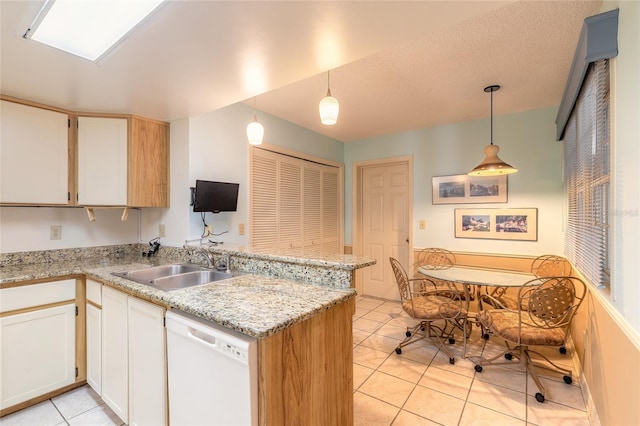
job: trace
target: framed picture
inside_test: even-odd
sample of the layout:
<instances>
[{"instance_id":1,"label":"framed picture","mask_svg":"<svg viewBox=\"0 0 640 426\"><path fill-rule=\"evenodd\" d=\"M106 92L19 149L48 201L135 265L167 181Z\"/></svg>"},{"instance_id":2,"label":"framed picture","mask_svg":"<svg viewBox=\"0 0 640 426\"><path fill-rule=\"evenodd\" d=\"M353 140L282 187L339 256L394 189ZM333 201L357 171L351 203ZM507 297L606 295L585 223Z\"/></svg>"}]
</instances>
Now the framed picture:
<instances>
[{"instance_id":1,"label":"framed picture","mask_svg":"<svg viewBox=\"0 0 640 426\"><path fill-rule=\"evenodd\" d=\"M464 175L454 175L454 176L432 177L432 204L486 203L507 203L507 175L479 177Z\"/></svg>"},{"instance_id":2,"label":"framed picture","mask_svg":"<svg viewBox=\"0 0 640 426\"><path fill-rule=\"evenodd\" d=\"M518 209L455 209L455 238L489 239L537 241L537 208L522 208Z\"/></svg>"}]
</instances>

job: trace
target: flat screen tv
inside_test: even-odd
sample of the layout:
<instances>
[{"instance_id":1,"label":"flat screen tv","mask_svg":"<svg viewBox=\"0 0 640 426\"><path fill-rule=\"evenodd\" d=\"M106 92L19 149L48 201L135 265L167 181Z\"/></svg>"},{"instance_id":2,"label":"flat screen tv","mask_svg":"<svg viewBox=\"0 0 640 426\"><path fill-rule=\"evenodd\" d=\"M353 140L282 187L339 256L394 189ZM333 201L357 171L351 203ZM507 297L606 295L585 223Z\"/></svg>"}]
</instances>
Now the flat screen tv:
<instances>
[{"instance_id":1,"label":"flat screen tv","mask_svg":"<svg viewBox=\"0 0 640 426\"><path fill-rule=\"evenodd\" d=\"M193 199L193 212L209 212L216 213L228 211L237 211L237 202L239 187L238 183L217 182L213 181L196 180L196 184Z\"/></svg>"}]
</instances>

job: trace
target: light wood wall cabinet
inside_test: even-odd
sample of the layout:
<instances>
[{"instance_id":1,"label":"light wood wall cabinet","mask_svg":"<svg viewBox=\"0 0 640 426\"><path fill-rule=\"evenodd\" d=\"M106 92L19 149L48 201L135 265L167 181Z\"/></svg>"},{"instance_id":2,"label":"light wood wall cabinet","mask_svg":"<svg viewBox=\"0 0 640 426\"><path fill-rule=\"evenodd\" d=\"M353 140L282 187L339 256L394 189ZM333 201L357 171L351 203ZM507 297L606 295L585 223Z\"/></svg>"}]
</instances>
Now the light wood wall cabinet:
<instances>
[{"instance_id":1,"label":"light wood wall cabinet","mask_svg":"<svg viewBox=\"0 0 640 426\"><path fill-rule=\"evenodd\" d=\"M40 206L139 207L169 207L169 123L129 115L83 114L79 116L73 112L6 96L0 94L0 205Z\"/></svg>"},{"instance_id":2,"label":"light wood wall cabinet","mask_svg":"<svg viewBox=\"0 0 640 426\"><path fill-rule=\"evenodd\" d=\"M136 117L93 117L79 116L78 121L78 204L86 206L168 207L169 157L169 124Z\"/></svg>"},{"instance_id":3,"label":"light wood wall cabinet","mask_svg":"<svg viewBox=\"0 0 640 426\"><path fill-rule=\"evenodd\" d=\"M0 334L1 338L0 359L0 366L2 374L2 388L0 406L4 414L15 410L4 411L9 407L14 407L19 404L73 384L76 379L76 304L76 279L8 288L0 290Z\"/></svg>"},{"instance_id":4,"label":"light wood wall cabinet","mask_svg":"<svg viewBox=\"0 0 640 426\"><path fill-rule=\"evenodd\" d=\"M0 100L0 203L9 204L67 205L69 200L69 114L12 102Z\"/></svg>"}]
</instances>

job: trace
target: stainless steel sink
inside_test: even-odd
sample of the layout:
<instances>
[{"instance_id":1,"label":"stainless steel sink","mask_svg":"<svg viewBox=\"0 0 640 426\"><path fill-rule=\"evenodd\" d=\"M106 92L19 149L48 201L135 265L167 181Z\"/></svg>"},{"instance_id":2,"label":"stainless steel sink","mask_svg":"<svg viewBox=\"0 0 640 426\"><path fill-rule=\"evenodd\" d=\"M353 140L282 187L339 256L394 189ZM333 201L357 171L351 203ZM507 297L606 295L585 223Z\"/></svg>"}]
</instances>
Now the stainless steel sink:
<instances>
[{"instance_id":1,"label":"stainless steel sink","mask_svg":"<svg viewBox=\"0 0 640 426\"><path fill-rule=\"evenodd\" d=\"M170 291L207 283L221 280L233 277L233 275L228 273L210 270L205 271L198 271L179 274L155 279L150 281L149 285L155 288L165 291Z\"/></svg>"},{"instance_id":2,"label":"stainless steel sink","mask_svg":"<svg viewBox=\"0 0 640 426\"><path fill-rule=\"evenodd\" d=\"M145 284L154 279L189 272L207 270L207 269L195 264L172 264L168 265L163 265L137 270L121 272L115 272L112 274L118 276Z\"/></svg>"},{"instance_id":3,"label":"stainless steel sink","mask_svg":"<svg viewBox=\"0 0 640 426\"><path fill-rule=\"evenodd\" d=\"M234 277L234 274L213 270L194 264L170 264L136 270L119 272L113 272L112 275L121 277L165 291L171 291Z\"/></svg>"}]
</instances>

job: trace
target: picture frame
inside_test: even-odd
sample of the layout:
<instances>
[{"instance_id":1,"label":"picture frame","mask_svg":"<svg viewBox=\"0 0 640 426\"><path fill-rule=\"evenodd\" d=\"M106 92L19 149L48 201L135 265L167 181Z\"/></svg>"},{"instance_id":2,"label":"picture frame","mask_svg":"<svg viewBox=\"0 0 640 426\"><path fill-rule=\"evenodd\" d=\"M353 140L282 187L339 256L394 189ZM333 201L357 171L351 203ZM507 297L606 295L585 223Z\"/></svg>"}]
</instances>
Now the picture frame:
<instances>
[{"instance_id":1,"label":"picture frame","mask_svg":"<svg viewBox=\"0 0 640 426\"><path fill-rule=\"evenodd\" d=\"M432 177L432 204L453 204L476 203L506 203L508 190L507 181L507 175L495 176L480 176L454 175L450 176Z\"/></svg>"},{"instance_id":2,"label":"picture frame","mask_svg":"<svg viewBox=\"0 0 640 426\"><path fill-rule=\"evenodd\" d=\"M455 209L455 238L486 239L532 241L537 241L537 208L518 208L492 209Z\"/></svg>"}]
</instances>

